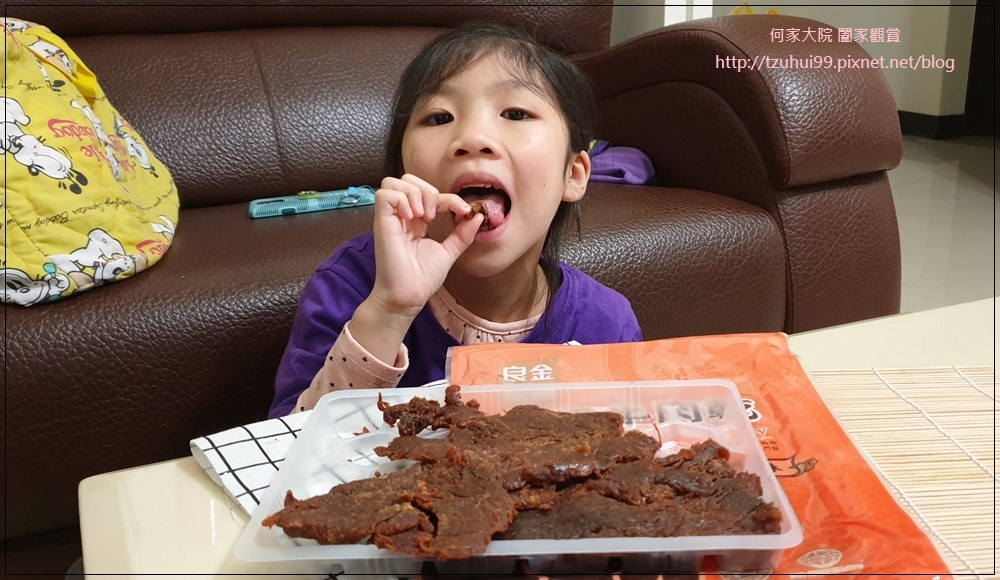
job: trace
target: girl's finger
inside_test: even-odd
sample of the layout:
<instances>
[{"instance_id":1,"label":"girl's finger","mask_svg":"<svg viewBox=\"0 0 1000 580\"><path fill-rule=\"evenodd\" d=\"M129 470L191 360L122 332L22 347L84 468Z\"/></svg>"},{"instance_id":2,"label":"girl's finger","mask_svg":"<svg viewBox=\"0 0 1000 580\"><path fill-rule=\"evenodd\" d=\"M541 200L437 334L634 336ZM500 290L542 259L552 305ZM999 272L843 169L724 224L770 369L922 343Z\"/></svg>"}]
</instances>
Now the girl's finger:
<instances>
[{"instance_id":1,"label":"girl's finger","mask_svg":"<svg viewBox=\"0 0 1000 580\"><path fill-rule=\"evenodd\" d=\"M381 189L394 190L405 194L420 191L420 184L409 181L401 178L387 177L382 180Z\"/></svg>"},{"instance_id":2,"label":"girl's finger","mask_svg":"<svg viewBox=\"0 0 1000 580\"><path fill-rule=\"evenodd\" d=\"M405 204L408 206L408 210L404 212L398 208L401 202L394 201L394 207L398 207L396 213L403 219L410 220L423 214L423 206L421 201L414 202L422 196L421 187L428 185L422 180L416 179L416 184L412 180L413 176L408 175L404 175L403 178L396 178L388 177L382 180L382 189L389 191L394 191L406 198Z\"/></svg>"},{"instance_id":3,"label":"girl's finger","mask_svg":"<svg viewBox=\"0 0 1000 580\"><path fill-rule=\"evenodd\" d=\"M424 214L423 219L428 223L432 222L437 213L437 208L438 200L441 195L435 188L433 191L425 191L423 201Z\"/></svg>"},{"instance_id":4,"label":"girl's finger","mask_svg":"<svg viewBox=\"0 0 1000 580\"><path fill-rule=\"evenodd\" d=\"M468 214L471 210L471 206L458 195L451 193L443 193L438 196L436 207L440 210L448 210L460 216Z\"/></svg>"},{"instance_id":5,"label":"girl's finger","mask_svg":"<svg viewBox=\"0 0 1000 580\"><path fill-rule=\"evenodd\" d=\"M472 244L480 226L485 218L480 214L477 213L473 218L466 220L461 220L449 236L442 241L442 245L451 257L453 262Z\"/></svg>"},{"instance_id":6,"label":"girl's finger","mask_svg":"<svg viewBox=\"0 0 1000 580\"><path fill-rule=\"evenodd\" d=\"M407 194L408 202L411 208L413 217L422 218L424 215L424 206L423 202L424 192L417 188L415 191L408 191Z\"/></svg>"},{"instance_id":7,"label":"girl's finger","mask_svg":"<svg viewBox=\"0 0 1000 580\"><path fill-rule=\"evenodd\" d=\"M400 180L416 187L416 196L411 188L406 190L410 197L411 204L417 217L424 217L428 206L434 205L435 200L439 194L439 190L423 179L412 174L404 174Z\"/></svg>"},{"instance_id":8,"label":"girl's finger","mask_svg":"<svg viewBox=\"0 0 1000 580\"><path fill-rule=\"evenodd\" d=\"M376 191L376 201L377 213L382 216L387 217L395 216L404 220L409 220L413 219L413 212L407 195L395 189L380 189Z\"/></svg>"}]
</instances>

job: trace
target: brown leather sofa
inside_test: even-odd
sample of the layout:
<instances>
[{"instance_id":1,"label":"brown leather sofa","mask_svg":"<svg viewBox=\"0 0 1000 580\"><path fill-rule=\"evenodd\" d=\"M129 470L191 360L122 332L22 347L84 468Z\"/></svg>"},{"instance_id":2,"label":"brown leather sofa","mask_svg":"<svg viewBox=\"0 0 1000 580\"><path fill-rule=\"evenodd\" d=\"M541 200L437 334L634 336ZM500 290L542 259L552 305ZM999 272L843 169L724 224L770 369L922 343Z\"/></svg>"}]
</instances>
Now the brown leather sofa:
<instances>
[{"instance_id":1,"label":"brown leather sofa","mask_svg":"<svg viewBox=\"0 0 1000 580\"><path fill-rule=\"evenodd\" d=\"M566 259L629 297L648 340L686 335L764 331L796 332L899 312L900 258L897 225L886 172L900 161L901 139L894 99L878 70L726 70L715 65L727 57L831 55L834 59L863 53L855 43L770 43L770 29L819 27L820 23L782 16L723 17L672 26L610 48L612 0L566 3L522 2L515 6L415 6L319 6L303 0L236 5L153 6L151 0L68 6L66 0L32 0L4 6L6 15L43 23L65 38L97 75L110 100L146 139L177 181L182 207L173 245L159 264L135 277L58 303L30 308L5 306L5 564L7 573L63 573L80 554L76 486L87 476L188 455L189 439L264 418L271 401L275 370L287 338L299 291L314 269L341 241L370 227L370 207L251 221L246 204L254 198L380 182L388 109L398 75L419 47L446 26L466 20L492 20L520 26L574 59L592 78L599 98L603 139L641 149L651 157L660 180L655 188L592 184L583 205L582 239L566 239Z\"/></svg>"}]
</instances>

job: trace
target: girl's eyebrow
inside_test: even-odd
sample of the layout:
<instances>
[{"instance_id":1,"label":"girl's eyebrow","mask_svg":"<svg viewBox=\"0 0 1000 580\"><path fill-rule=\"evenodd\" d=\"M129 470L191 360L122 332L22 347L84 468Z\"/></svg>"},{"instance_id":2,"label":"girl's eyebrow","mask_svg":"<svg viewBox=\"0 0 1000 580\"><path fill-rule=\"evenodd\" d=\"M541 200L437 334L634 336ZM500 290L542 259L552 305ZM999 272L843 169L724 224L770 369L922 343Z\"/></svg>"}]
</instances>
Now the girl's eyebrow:
<instances>
[{"instance_id":1,"label":"girl's eyebrow","mask_svg":"<svg viewBox=\"0 0 1000 580\"><path fill-rule=\"evenodd\" d=\"M488 87L489 92L508 92L520 90L526 90L537 94L541 88L537 83L530 82L520 78L513 77L497 81ZM454 85L449 81L443 84L438 90L428 95L434 94L444 96L453 96L456 91Z\"/></svg>"},{"instance_id":2,"label":"girl's eyebrow","mask_svg":"<svg viewBox=\"0 0 1000 580\"><path fill-rule=\"evenodd\" d=\"M540 88L536 83L530 82L520 78L514 77L497 82L491 88L491 89L498 92L502 92L520 90L527 90L531 92L537 92Z\"/></svg>"}]
</instances>

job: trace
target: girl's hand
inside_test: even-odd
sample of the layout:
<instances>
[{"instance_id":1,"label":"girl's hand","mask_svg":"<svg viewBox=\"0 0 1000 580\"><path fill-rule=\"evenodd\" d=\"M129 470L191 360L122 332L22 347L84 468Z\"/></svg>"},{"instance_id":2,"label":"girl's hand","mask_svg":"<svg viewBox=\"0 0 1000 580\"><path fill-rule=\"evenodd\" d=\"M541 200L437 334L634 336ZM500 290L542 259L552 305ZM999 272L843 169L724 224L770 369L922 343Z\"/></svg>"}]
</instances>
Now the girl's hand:
<instances>
[{"instance_id":1,"label":"girl's hand","mask_svg":"<svg viewBox=\"0 0 1000 580\"><path fill-rule=\"evenodd\" d=\"M417 315L432 295L443 283L448 273L460 255L470 246L483 219L478 213L473 219L461 220L450 234L440 242L427 237L428 225L439 212L451 211L462 217L471 210L469 204L453 193L442 193L422 179L406 173L400 178L386 177L375 195L374 224L376 259L376 281L370 298L388 314L411 319Z\"/></svg>"}]
</instances>

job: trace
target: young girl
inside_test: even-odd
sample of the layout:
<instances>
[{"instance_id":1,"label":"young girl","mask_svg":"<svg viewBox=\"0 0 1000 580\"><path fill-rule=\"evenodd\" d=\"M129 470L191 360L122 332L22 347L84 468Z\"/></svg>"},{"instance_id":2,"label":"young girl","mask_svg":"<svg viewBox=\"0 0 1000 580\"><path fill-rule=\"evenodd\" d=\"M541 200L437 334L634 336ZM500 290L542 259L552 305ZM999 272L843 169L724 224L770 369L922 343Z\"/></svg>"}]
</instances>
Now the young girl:
<instances>
[{"instance_id":1,"label":"young girl","mask_svg":"<svg viewBox=\"0 0 1000 580\"><path fill-rule=\"evenodd\" d=\"M271 418L312 408L321 396L338 389L416 386L444 377L446 352L450 347L483 342L561 343L573 340L586 344L640 341L642 332L626 298L557 259L560 233L586 191L591 165L587 150L596 109L590 84L573 65L519 31L496 25L465 26L445 33L422 50L405 70L396 94L386 153L387 176L376 193L373 231L346 241L316 272L304 288L288 345L279 368ZM486 209L472 213L470 203L476 201Z\"/></svg>"}]
</instances>

